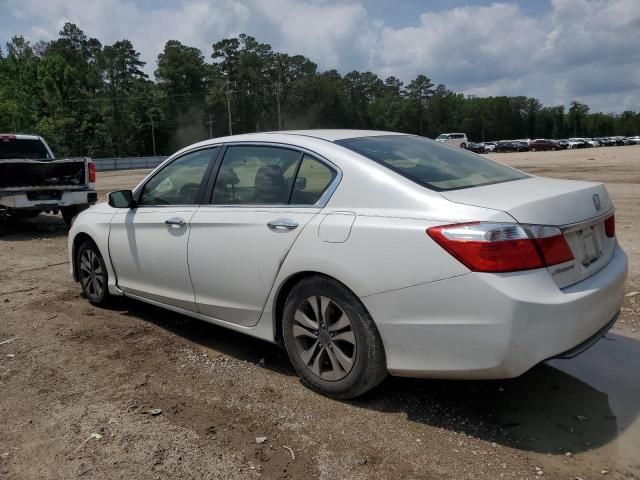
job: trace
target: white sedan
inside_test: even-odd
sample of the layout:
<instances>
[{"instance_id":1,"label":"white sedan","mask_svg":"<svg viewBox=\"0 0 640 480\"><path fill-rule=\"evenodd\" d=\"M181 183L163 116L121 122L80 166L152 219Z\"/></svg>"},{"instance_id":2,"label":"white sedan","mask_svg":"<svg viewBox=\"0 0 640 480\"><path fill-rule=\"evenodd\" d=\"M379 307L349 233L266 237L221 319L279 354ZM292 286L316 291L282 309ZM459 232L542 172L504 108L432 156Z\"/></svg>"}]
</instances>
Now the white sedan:
<instances>
[{"instance_id":1,"label":"white sedan","mask_svg":"<svg viewBox=\"0 0 640 480\"><path fill-rule=\"evenodd\" d=\"M600 338L614 324L625 292L627 257L616 241L613 203L603 184L549 179L530 175L466 151L413 135L353 130L315 130L240 135L204 141L176 152L133 189L109 193L109 203L94 206L78 215L69 233L70 270L90 302L102 306L113 296L123 295L283 345L297 373L308 387L335 398L353 398L376 386L387 375L468 379L514 378L547 358L574 356Z\"/></svg>"}]
</instances>

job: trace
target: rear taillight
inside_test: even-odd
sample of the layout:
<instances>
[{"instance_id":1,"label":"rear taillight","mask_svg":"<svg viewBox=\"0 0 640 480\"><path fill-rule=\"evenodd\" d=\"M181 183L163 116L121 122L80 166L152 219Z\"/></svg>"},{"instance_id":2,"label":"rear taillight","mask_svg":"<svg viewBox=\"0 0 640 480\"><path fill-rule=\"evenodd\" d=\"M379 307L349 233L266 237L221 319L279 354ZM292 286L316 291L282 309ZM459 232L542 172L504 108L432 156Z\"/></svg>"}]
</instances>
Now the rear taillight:
<instances>
[{"instance_id":1,"label":"rear taillight","mask_svg":"<svg viewBox=\"0 0 640 480\"><path fill-rule=\"evenodd\" d=\"M95 183L96 179L96 171L95 164L92 162L88 162L89 180L90 183Z\"/></svg>"},{"instance_id":2,"label":"rear taillight","mask_svg":"<svg viewBox=\"0 0 640 480\"><path fill-rule=\"evenodd\" d=\"M615 236L615 217L613 214L612 216L605 220L605 230L606 236L611 238Z\"/></svg>"},{"instance_id":3,"label":"rear taillight","mask_svg":"<svg viewBox=\"0 0 640 480\"><path fill-rule=\"evenodd\" d=\"M478 272L512 272L546 267L573 260L573 254L560 229L552 226L529 225L498 223L473 222L468 223L438 226L427 229L427 234L448 252L471 270Z\"/></svg>"}]
</instances>

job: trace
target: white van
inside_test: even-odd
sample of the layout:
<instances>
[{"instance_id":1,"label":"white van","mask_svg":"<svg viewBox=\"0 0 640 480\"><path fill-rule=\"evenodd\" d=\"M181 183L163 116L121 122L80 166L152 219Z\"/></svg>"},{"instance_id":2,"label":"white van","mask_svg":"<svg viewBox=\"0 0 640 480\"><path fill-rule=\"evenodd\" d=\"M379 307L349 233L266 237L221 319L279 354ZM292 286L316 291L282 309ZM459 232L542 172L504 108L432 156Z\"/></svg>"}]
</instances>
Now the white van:
<instances>
[{"instance_id":1,"label":"white van","mask_svg":"<svg viewBox=\"0 0 640 480\"><path fill-rule=\"evenodd\" d=\"M467 147L468 142L466 134L462 133L444 133L439 135L436 139L436 141L445 143L463 148Z\"/></svg>"}]
</instances>

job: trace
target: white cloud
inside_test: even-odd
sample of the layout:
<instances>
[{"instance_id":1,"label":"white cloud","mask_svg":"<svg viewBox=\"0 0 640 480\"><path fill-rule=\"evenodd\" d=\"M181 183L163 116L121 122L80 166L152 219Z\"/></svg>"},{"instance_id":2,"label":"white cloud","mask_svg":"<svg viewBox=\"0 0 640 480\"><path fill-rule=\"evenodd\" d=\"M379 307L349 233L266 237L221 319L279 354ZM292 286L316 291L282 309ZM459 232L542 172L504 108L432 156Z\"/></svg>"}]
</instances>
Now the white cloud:
<instances>
[{"instance_id":1,"label":"white cloud","mask_svg":"<svg viewBox=\"0 0 640 480\"><path fill-rule=\"evenodd\" d=\"M548 104L565 104L574 99L590 102L594 110L617 111L640 108L640 11L637 0L552 0L548 13L535 16L527 14L512 1L483 6L470 5L430 12L425 1L425 12L417 18L407 18L404 26L385 25L383 20L372 20L365 1L309 0L178 0L172 5L165 1L158 6L152 2L137 3L133 0L6 0L10 4L5 9L26 26L22 31L0 32L0 37L6 39L15 33L22 33L34 40L53 38L66 20L76 23L88 34L107 44L128 37L148 63L147 72L153 72L157 55L170 38L200 48L208 59L212 43L224 37L247 33L281 51L305 54L324 68L337 68L342 71L369 69L383 76L394 75L409 80L420 72L455 90L481 95L515 94L536 96Z\"/></svg>"}]
</instances>

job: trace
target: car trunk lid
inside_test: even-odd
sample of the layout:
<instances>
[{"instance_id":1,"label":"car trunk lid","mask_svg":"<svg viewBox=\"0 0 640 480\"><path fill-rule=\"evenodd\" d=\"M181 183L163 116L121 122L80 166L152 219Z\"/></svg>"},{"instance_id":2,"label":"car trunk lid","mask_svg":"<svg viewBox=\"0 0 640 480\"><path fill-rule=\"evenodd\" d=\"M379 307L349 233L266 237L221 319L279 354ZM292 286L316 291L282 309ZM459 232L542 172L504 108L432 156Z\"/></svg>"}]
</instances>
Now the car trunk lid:
<instances>
[{"instance_id":1,"label":"car trunk lid","mask_svg":"<svg viewBox=\"0 0 640 480\"><path fill-rule=\"evenodd\" d=\"M453 202L505 211L521 224L551 225L560 227L573 253L574 260L547 268L557 284L561 289L588 277L605 267L612 257L615 246L615 237L607 237L605 230L605 220L613 214L613 206L609 195L603 184L586 182L559 180L540 177L531 177L525 179L472 188L440 192L444 197Z\"/></svg>"}]
</instances>

